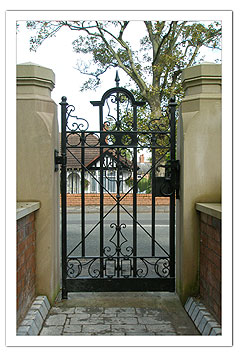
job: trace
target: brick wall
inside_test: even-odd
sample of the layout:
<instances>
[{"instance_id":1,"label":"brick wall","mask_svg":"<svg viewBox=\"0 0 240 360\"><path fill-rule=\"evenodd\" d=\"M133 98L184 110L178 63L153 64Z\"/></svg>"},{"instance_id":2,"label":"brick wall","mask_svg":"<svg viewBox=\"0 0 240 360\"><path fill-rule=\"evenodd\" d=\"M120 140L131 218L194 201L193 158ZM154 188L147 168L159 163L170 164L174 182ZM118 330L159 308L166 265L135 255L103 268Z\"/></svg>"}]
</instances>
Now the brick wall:
<instances>
[{"instance_id":1,"label":"brick wall","mask_svg":"<svg viewBox=\"0 0 240 360\"><path fill-rule=\"evenodd\" d=\"M67 206L80 206L81 204L81 194L67 194ZM100 203L100 194L85 194L85 205L99 205ZM147 205L151 206L152 196L151 194L137 194L137 204L140 205ZM133 201L133 194L131 193L127 195L126 195L124 199L120 202L124 205L132 205ZM159 198L161 197L157 197L155 198L156 202L156 205L168 205L169 203L169 197L164 198L166 197ZM104 204L107 205L113 205L115 204L115 200L108 194L104 194ZM124 194L120 195L124 197Z\"/></svg>"},{"instance_id":2,"label":"brick wall","mask_svg":"<svg viewBox=\"0 0 240 360\"><path fill-rule=\"evenodd\" d=\"M200 295L203 301L208 308L211 313L215 316L217 321L221 324L221 220L201 212L200 217Z\"/></svg>"},{"instance_id":3,"label":"brick wall","mask_svg":"<svg viewBox=\"0 0 240 360\"><path fill-rule=\"evenodd\" d=\"M26 216L17 221L17 326L21 322L29 308L35 296L35 276L36 272L35 259L35 243L36 235L34 222L35 218L34 212Z\"/></svg>"}]
</instances>

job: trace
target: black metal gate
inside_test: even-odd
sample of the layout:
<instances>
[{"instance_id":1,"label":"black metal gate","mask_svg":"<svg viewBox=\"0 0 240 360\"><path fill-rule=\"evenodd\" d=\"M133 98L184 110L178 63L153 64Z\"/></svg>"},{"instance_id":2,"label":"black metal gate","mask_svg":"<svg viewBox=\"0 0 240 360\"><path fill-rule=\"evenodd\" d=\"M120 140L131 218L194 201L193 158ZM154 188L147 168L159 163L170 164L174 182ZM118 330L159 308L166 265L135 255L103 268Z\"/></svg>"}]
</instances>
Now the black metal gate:
<instances>
[{"instance_id":1,"label":"black metal gate","mask_svg":"<svg viewBox=\"0 0 240 360\"><path fill-rule=\"evenodd\" d=\"M116 75L116 87L105 92L100 101L91 101L92 105L99 108L99 129L95 131L89 130L89 122L74 115L75 108L67 103L66 97L62 97L61 108L62 129L61 134L61 156L55 153L56 166L61 163L62 248L62 297L67 298L67 292L88 291L175 291L175 199L178 195L178 185L179 165L175 158L175 114L176 104L174 98L171 99L167 108L162 114L160 119L154 119L147 123L137 121L138 109L146 104L136 100L131 92L119 86L119 79ZM78 171L81 202L79 210L79 237L74 239L68 231L70 226L67 220L67 173L70 168ZM156 211L156 200L159 196L169 197L169 219L159 224ZM94 215L88 212L86 204L86 192L95 191L100 200ZM145 192L151 200L151 206L138 205L139 199L140 183L145 185ZM141 172L138 157L138 150L146 150L151 159ZM168 230L167 235L160 234L163 228ZM86 191L86 181L88 186Z\"/></svg>"}]
</instances>

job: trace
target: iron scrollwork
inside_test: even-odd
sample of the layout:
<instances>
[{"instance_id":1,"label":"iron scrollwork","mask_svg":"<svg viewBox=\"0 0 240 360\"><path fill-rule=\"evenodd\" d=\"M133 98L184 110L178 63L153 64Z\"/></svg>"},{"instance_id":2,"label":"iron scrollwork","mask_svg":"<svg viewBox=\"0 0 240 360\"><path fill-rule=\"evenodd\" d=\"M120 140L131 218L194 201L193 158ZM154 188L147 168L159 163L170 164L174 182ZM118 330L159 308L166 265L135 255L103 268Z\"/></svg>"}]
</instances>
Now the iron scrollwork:
<instances>
[{"instance_id":1,"label":"iron scrollwork","mask_svg":"<svg viewBox=\"0 0 240 360\"><path fill-rule=\"evenodd\" d=\"M85 119L72 114L75 110L75 107L72 105L67 105L66 110L67 111L66 116L66 130L69 131L75 132L80 131L87 131L89 127L89 124L87 120Z\"/></svg>"},{"instance_id":2,"label":"iron scrollwork","mask_svg":"<svg viewBox=\"0 0 240 360\"><path fill-rule=\"evenodd\" d=\"M136 278L165 278L169 277L170 265L170 261L169 257L146 257L120 256L116 256L116 254L112 256L96 257L72 257L68 259L67 275L69 279L75 279L88 276L93 279L101 277L101 260L103 260L103 272L102 277L110 279L119 277L122 278L132 278L134 267L132 262L137 261ZM119 276L116 275L118 271Z\"/></svg>"}]
</instances>

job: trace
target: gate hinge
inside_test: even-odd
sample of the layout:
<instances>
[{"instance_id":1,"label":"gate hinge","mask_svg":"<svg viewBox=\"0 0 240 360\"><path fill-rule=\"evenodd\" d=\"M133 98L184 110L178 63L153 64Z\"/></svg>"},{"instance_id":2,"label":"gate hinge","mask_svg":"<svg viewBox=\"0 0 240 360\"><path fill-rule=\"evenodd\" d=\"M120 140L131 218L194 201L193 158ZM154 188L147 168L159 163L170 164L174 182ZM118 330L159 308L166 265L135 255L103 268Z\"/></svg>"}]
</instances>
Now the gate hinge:
<instances>
[{"instance_id":1,"label":"gate hinge","mask_svg":"<svg viewBox=\"0 0 240 360\"><path fill-rule=\"evenodd\" d=\"M66 165L66 156L61 156L57 155L59 154L58 150L54 150L55 167L55 172L58 171L58 166L59 164L64 165Z\"/></svg>"}]
</instances>

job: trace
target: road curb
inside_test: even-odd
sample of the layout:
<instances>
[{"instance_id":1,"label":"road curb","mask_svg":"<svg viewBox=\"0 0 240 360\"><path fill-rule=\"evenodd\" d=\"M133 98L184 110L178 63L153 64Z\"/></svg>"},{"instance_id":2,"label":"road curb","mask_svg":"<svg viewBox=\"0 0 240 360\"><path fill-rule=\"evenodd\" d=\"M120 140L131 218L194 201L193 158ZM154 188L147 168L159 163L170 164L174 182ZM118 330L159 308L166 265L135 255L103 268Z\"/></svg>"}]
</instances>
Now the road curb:
<instances>
[{"instance_id":1,"label":"road curb","mask_svg":"<svg viewBox=\"0 0 240 360\"><path fill-rule=\"evenodd\" d=\"M186 302L184 307L189 316L194 323L199 332L203 335L211 336L222 335L221 328L221 327L214 318L204 305L198 300L192 297L189 297Z\"/></svg>"},{"instance_id":2,"label":"road curb","mask_svg":"<svg viewBox=\"0 0 240 360\"><path fill-rule=\"evenodd\" d=\"M17 330L17 335L20 336L38 336L42 328L44 322L50 309L50 305L48 300L46 296L37 296L32 305L24 319L21 323Z\"/></svg>"}]
</instances>

